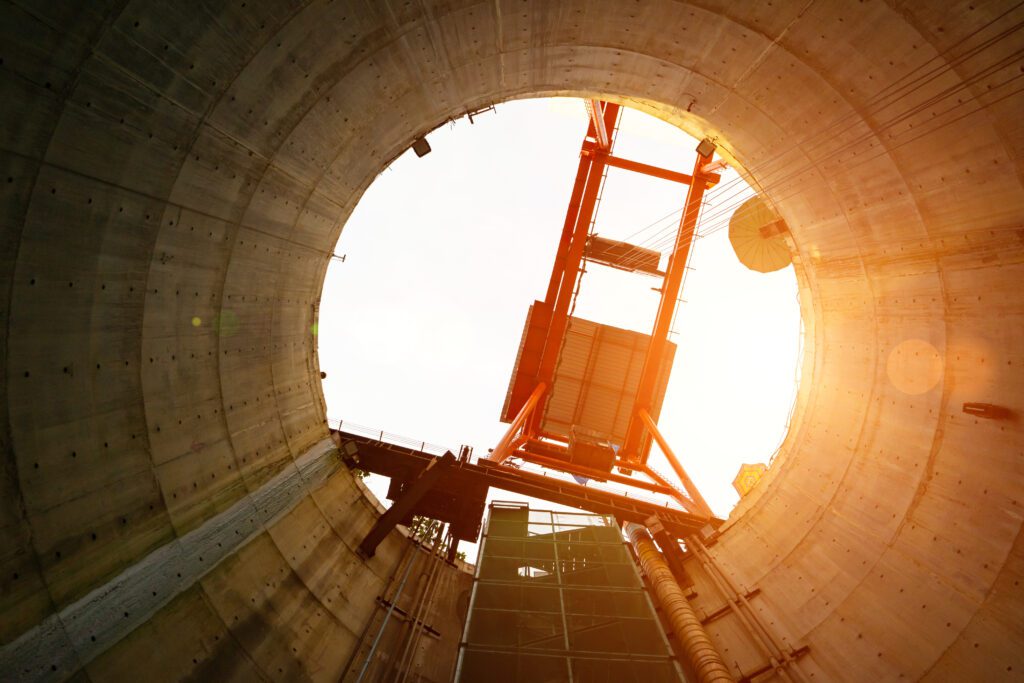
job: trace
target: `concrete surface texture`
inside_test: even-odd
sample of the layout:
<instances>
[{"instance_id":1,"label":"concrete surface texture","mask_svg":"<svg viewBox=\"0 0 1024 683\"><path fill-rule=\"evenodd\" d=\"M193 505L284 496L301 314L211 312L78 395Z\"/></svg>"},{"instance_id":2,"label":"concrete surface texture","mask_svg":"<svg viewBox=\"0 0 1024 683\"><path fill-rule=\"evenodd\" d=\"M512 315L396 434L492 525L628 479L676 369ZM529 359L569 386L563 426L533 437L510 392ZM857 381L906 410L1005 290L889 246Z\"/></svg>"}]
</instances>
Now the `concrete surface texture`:
<instances>
[{"instance_id":1,"label":"concrete surface texture","mask_svg":"<svg viewBox=\"0 0 1024 683\"><path fill-rule=\"evenodd\" d=\"M511 98L547 95L600 95L663 117L699 137L707 135L772 200L793 231L807 333L804 378L791 431L776 462L709 551L786 643L809 648L798 663L803 680L1019 680L1024 673L1021 396L1024 336L1024 97L1021 93L1022 10L1010 2L657 1L315 2L264 0L225 3L9 1L0 12L0 125L4 388L0 621L4 678L336 680L405 543L396 533L368 563L350 551L378 513L345 471L302 470L327 436L313 334L320 284L345 218L378 172L416 137L469 110ZM198 565L193 543L244 506L278 505L210 568L159 576L141 617L125 608L126 625L70 623L74 610L125 584L171 544ZM459 626L460 575L452 572L439 622L431 680L442 680ZM728 615L707 625L727 663L744 670L761 656ZM692 561L697 607L712 613L724 598ZM26 645L26 636L54 631L67 656ZM1003 407L996 419L962 413L964 401ZM284 480L300 493L284 503L263 487Z\"/></svg>"}]
</instances>

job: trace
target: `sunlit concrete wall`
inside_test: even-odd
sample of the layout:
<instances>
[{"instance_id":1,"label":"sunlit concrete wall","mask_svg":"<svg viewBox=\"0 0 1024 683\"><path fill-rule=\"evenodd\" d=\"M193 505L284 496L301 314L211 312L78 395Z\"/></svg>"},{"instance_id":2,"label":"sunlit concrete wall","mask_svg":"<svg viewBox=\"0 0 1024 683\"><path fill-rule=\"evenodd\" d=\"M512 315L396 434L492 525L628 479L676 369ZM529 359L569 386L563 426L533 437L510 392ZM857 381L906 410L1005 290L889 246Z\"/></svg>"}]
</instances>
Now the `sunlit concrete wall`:
<instances>
[{"instance_id":1,"label":"sunlit concrete wall","mask_svg":"<svg viewBox=\"0 0 1024 683\"><path fill-rule=\"evenodd\" d=\"M1024 99L1019 93L1021 34L1010 33L969 57L959 56L1024 20L1009 2L622 2L614 0L413 3L256 0L229 3L95 2L8 3L0 12L0 103L4 389L0 605L5 653L27 633L65 634L72 656L52 671L44 654L21 648L43 676L105 678L143 670L148 677L202 676L337 679L356 624L373 606L338 606L382 585L397 548L364 565L348 549L373 517L348 475L328 467L315 478L295 479L327 435L315 356L316 307L326 264L347 215L378 171L416 136L465 111L509 98L551 94L605 95L659 115L698 136L710 134L769 196L793 227L809 348L794 426L770 474L738 512L712 551L788 641L811 648L800 664L814 680L1009 679L1024 671L1021 524L1024 471L1020 417L985 421L960 412L965 400L1021 409ZM182 547L246 503L259 508L285 479L293 496L197 581L162 577L174 600L147 612L143 625L105 631L109 646L59 616L169 548ZM712 634L745 667L758 656L727 619ZM697 571L698 591L710 610L717 597Z\"/></svg>"}]
</instances>

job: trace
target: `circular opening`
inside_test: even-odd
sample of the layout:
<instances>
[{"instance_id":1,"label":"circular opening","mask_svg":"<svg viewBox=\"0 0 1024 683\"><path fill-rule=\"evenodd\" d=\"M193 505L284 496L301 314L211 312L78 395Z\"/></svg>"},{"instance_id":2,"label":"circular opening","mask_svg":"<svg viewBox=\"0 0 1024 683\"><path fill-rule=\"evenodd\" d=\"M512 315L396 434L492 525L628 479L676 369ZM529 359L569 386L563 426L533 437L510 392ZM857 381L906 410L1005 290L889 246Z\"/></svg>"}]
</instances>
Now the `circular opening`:
<instances>
[{"instance_id":1,"label":"circular opening","mask_svg":"<svg viewBox=\"0 0 1024 683\"><path fill-rule=\"evenodd\" d=\"M368 189L345 226L325 280L319 314L318 343L329 420L450 448L471 444L476 457L484 456L508 428L499 420L529 305L545 295L589 118L581 100L550 98L509 102L440 127L427 136L431 151L420 158L412 148L393 162ZM719 184L707 192L670 339L678 347L659 422L662 432L717 515L725 516L739 498L732 484L742 463L768 463L782 440L796 395L802 336L797 284L792 265L772 273L754 272L740 263L729 238L729 221L736 209L755 194L733 169L724 168ZM687 186L619 168L610 168L607 174L591 233L659 251L664 270L675 239ZM649 335L658 306L660 279L587 262L573 310L573 316ZM624 109L615 142L615 156L689 174L698 142L674 126L636 110ZM650 463L672 479L670 468L655 444ZM387 483L370 480L371 488L383 499Z\"/></svg>"}]
</instances>

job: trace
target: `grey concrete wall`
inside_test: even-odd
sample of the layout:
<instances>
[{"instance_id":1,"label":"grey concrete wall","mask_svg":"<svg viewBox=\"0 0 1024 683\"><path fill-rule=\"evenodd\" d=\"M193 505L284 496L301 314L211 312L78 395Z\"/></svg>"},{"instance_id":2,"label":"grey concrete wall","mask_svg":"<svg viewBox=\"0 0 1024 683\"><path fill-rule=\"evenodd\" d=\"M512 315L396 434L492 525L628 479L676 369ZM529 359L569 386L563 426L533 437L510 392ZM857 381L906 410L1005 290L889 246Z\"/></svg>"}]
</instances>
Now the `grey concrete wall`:
<instances>
[{"instance_id":1,"label":"grey concrete wall","mask_svg":"<svg viewBox=\"0 0 1024 683\"><path fill-rule=\"evenodd\" d=\"M8 643L260 489L327 435L311 327L328 256L353 205L379 170L417 135L466 110L510 98L550 94L601 94L654 113L697 135L711 135L774 201L794 232L810 338L794 425L775 467L712 550L739 583L762 589L756 604L792 642L811 646L805 665L816 680L1009 679L1024 671L1021 421L976 419L959 412L963 401L985 401L1021 411L1024 133L1018 31L996 38L1024 18L1009 2L619 2L614 0L383 3L257 1L224 3L96 2L6 3L0 23L0 244L4 369L3 469L0 478L0 642ZM375 571L331 552L360 525L351 500L320 504L312 493L281 521L302 535L319 528L333 540L298 554L293 533L266 531L78 675L98 679L134 671L162 644L167 677L229 671L241 677L333 677L340 660L323 642L345 639L348 626L325 604ZM749 659L743 639L723 625L721 643ZM899 97L891 85L908 74L929 74ZM351 491L342 476L320 491Z\"/></svg>"}]
</instances>

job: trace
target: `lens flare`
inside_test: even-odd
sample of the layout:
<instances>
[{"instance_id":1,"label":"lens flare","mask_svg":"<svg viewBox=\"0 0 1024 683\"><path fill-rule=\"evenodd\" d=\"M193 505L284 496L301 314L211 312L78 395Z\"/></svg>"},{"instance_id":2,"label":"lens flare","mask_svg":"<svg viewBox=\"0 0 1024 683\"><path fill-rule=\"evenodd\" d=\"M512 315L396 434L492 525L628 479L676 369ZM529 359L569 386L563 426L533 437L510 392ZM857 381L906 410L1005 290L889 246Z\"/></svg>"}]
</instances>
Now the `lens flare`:
<instances>
[{"instance_id":1,"label":"lens flare","mask_svg":"<svg viewBox=\"0 0 1024 683\"><path fill-rule=\"evenodd\" d=\"M224 338L232 337L237 332L239 324L237 315L232 310L223 310L215 319L214 324L218 335Z\"/></svg>"},{"instance_id":2,"label":"lens flare","mask_svg":"<svg viewBox=\"0 0 1024 683\"><path fill-rule=\"evenodd\" d=\"M934 388L942 378L944 370L943 357L935 346L922 339L907 339L894 347L889 354L887 362L887 375L894 386L904 393L911 395L922 394Z\"/></svg>"}]
</instances>

